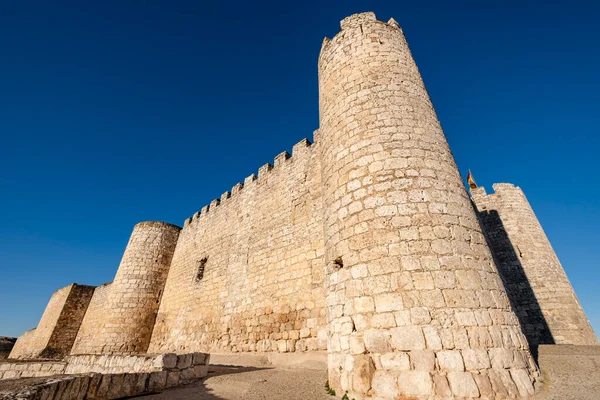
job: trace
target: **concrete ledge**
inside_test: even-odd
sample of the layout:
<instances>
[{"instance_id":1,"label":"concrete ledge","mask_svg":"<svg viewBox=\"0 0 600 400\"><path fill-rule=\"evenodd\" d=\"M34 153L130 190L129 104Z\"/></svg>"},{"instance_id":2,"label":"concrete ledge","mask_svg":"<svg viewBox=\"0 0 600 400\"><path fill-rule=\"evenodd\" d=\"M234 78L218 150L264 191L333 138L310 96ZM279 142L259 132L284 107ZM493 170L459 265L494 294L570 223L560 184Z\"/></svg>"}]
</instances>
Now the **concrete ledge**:
<instances>
[{"instance_id":1,"label":"concrete ledge","mask_svg":"<svg viewBox=\"0 0 600 400\"><path fill-rule=\"evenodd\" d=\"M289 368L297 368L321 370L327 370L327 352L300 352L288 353L266 352L264 353L211 353L210 364L215 365L250 366L275 366Z\"/></svg>"}]
</instances>

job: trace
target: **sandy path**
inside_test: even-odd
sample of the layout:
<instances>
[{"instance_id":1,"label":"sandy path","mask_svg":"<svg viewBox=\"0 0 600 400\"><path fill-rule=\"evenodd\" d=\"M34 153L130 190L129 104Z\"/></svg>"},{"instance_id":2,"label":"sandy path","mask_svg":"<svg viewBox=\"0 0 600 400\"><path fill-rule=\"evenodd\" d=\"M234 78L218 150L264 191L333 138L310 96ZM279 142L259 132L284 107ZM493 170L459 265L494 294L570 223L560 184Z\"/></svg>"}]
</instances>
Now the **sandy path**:
<instances>
[{"instance_id":1,"label":"sandy path","mask_svg":"<svg viewBox=\"0 0 600 400\"><path fill-rule=\"evenodd\" d=\"M159 400L214 400L218 399L227 400L271 400L275 399L298 400L332 400L336 398L329 396L325 393L324 385L327 379L327 372L322 370L273 368L269 367L239 367L211 366L208 377L201 381L179 388L170 389L158 394L136 397L136 399Z\"/></svg>"}]
</instances>

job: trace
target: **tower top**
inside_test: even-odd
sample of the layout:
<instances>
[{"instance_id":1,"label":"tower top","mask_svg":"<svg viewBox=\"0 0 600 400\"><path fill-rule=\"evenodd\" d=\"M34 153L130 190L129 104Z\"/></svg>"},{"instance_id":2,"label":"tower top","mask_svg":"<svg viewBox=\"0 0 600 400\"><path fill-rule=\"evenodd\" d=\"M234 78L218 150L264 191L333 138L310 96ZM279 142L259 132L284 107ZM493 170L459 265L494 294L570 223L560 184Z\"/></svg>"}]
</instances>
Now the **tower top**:
<instances>
[{"instance_id":1,"label":"tower top","mask_svg":"<svg viewBox=\"0 0 600 400\"><path fill-rule=\"evenodd\" d=\"M376 16L374 12L362 12L364 13L359 13L351 15L343 19L340 23L341 29L343 30L347 28L354 27L358 26L366 22L371 22L376 21Z\"/></svg>"}]
</instances>

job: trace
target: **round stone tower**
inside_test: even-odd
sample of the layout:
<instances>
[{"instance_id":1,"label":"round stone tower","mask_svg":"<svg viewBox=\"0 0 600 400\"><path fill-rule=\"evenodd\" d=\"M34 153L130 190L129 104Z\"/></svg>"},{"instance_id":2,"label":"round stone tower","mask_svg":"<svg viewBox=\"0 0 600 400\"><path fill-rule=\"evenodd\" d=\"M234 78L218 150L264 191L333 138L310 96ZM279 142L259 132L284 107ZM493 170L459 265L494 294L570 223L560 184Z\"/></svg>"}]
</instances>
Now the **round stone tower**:
<instances>
[{"instance_id":1,"label":"round stone tower","mask_svg":"<svg viewBox=\"0 0 600 400\"><path fill-rule=\"evenodd\" d=\"M349 16L341 22L341 31L331 40L325 38L319 60L320 126L317 139L320 143L325 213L324 224L327 271L326 281L329 335L329 385L341 394L347 391L350 398L409 398L428 399L451 398L525 398L533 394L533 385L538 372L493 261L440 124L400 27L393 19L386 23L377 21L373 12Z\"/></svg>"},{"instance_id":2,"label":"round stone tower","mask_svg":"<svg viewBox=\"0 0 600 400\"><path fill-rule=\"evenodd\" d=\"M130 354L145 353L148 348L163 289L181 228L168 223L152 221L138 223L134 228L122 259L114 281L111 286L105 306L102 326L91 344L92 354Z\"/></svg>"}]
</instances>

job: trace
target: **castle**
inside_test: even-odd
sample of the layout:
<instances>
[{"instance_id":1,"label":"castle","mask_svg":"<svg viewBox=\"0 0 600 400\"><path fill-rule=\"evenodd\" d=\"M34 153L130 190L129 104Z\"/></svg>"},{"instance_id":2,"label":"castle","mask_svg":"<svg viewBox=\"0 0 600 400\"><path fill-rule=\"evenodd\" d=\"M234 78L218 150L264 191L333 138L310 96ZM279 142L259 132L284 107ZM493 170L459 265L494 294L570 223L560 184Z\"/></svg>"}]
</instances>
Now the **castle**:
<instances>
[{"instance_id":1,"label":"castle","mask_svg":"<svg viewBox=\"0 0 600 400\"><path fill-rule=\"evenodd\" d=\"M182 228L161 221L136 224L113 282L96 287L73 284L54 292L37 328L20 336L10 358L57 358L80 354L155 354L171 352L328 352L329 386L353 398L527 398L533 395L540 374L532 355L539 344L597 344L596 338L559 261L521 189L510 184L495 184L493 195L476 186L468 195L433 107L399 24L395 21L379 22L371 12L345 17L338 35L323 42L318 62L320 124L312 143L305 139L293 146L292 154L283 153L186 220Z\"/></svg>"}]
</instances>

